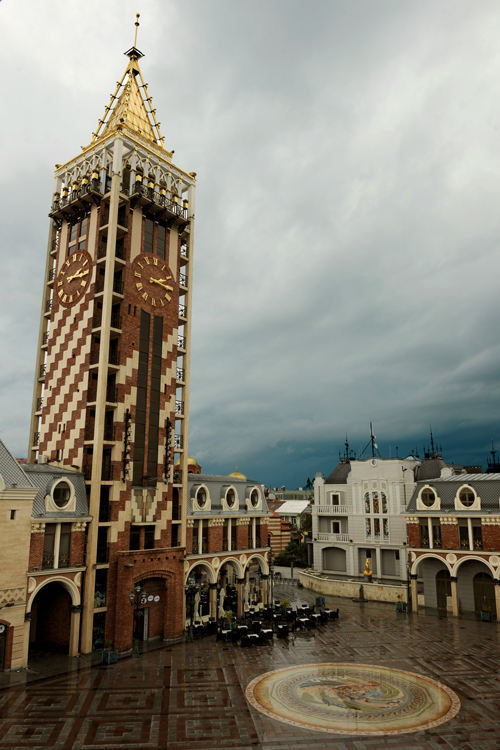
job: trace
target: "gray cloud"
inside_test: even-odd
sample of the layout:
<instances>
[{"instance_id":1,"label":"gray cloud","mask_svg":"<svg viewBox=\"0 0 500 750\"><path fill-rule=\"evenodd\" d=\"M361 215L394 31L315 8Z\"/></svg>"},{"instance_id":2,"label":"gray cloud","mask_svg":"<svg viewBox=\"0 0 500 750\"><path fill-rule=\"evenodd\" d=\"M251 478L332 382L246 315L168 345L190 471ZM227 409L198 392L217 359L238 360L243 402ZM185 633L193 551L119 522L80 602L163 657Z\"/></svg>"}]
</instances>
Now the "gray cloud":
<instances>
[{"instance_id":1,"label":"gray cloud","mask_svg":"<svg viewBox=\"0 0 500 750\"><path fill-rule=\"evenodd\" d=\"M273 484L301 484L317 470L330 471L347 429L356 445L366 437L369 419L375 419L380 445L421 446L431 421L455 461L480 460L498 423L498 272L500 131L499 20L497 3L322 2L307 6L294 0L244 3L196 0L180 5L164 0L72 1L3 0L0 9L6 39L0 53L5 71L4 96L11 114L3 120L5 150L0 185L2 204L2 293L0 303L0 427L2 438L18 454L25 454L53 165L69 158L87 143L126 61L120 54L132 43L134 12L142 12L138 46L147 54L142 66L169 148L175 148L180 166L198 173L194 303L190 450L209 471L230 471L236 462L244 472Z\"/></svg>"}]
</instances>

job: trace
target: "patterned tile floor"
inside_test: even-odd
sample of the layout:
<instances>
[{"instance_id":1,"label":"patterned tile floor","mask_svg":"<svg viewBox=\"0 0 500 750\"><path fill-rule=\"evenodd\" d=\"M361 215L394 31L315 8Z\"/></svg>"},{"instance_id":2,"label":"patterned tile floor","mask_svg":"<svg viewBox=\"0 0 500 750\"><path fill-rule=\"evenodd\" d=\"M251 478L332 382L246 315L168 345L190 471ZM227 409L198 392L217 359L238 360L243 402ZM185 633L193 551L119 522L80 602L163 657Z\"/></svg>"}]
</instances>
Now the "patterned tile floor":
<instances>
[{"instance_id":1,"label":"patterned tile floor","mask_svg":"<svg viewBox=\"0 0 500 750\"><path fill-rule=\"evenodd\" d=\"M389 604L362 604L331 598L327 604L341 607L341 620L272 644L248 649L216 642L214 638L160 648L135 659L125 659L109 667L87 666L75 671L22 684L13 684L0 690L0 748L25 749L53 748L59 750L142 749L195 750L300 750L319 748L347 750L500 750L500 626L468 620L442 619L396 613ZM453 720L434 729L395 737L337 736L293 727L269 718L252 708L245 699L245 687L257 675L280 667L335 661L380 665L420 673L443 682L458 694L463 708ZM295 600L312 601L313 593L282 584L275 593Z\"/></svg>"}]
</instances>

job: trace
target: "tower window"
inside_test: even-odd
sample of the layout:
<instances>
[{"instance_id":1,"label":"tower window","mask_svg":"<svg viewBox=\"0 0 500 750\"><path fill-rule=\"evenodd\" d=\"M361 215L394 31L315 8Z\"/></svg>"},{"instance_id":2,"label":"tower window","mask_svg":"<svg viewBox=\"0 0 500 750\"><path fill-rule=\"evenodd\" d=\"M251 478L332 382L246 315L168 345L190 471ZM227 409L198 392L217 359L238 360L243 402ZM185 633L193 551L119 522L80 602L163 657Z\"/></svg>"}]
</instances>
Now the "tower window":
<instances>
[{"instance_id":1,"label":"tower window","mask_svg":"<svg viewBox=\"0 0 500 750\"><path fill-rule=\"evenodd\" d=\"M166 246L166 228L162 224L158 225L157 238L157 254L161 259L165 260Z\"/></svg>"},{"instance_id":2,"label":"tower window","mask_svg":"<svg viewBox=\"0 0 500 750\"><path fill-rule=\"evenodd\" d=\"M153 243L154 223L152 219L146 218L145 227L144 252L153 253Z\"/></svg>"},{"instance_id":3,"label":"tower window","mask_svg":"<svg viewBox=\"0 0 500 750\"><path fill-rule=\"evenodd\" d=\"M82 219L80 227L80 237L85 236L87 233L88 221L88 217L86 216Z\"/></svg>"},{"instance_id":4,"label":"tower window","mask_svg":"<svg viewBox=\"0 0 500 750\"><path fill-rule=\"evenodd\" d=\"M77 234L78 224L76 223L71 225L70 237L69 241L72 242L76 240L77 238Z\"/></svg>"},{"instance_id":5,"label":"tower window","mask_svg":"<svg viewBox=\"0 0 500 750\"><path fill-rule=\"evenodd\" d=\"M16 512L15 510L11 510L10 513L10 518L11 520L15 520L16 516Z\"/></svg>"}]
</instances>

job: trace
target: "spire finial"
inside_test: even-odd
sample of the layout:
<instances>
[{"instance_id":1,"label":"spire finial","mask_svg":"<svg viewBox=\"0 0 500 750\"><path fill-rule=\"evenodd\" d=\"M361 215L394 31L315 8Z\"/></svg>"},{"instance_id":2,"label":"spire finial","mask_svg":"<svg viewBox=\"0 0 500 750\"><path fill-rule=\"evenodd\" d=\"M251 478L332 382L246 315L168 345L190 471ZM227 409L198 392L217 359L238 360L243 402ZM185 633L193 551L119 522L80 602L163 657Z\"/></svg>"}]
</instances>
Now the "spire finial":
<instances>
[{"instance_id":1,"label":"spire finial","mask_svg":"<svg viewBox=\"0 0 500 750\"><path fill-rule=\"evenodd\" d=\"M139 23L140 14L138 13L137 12L136 17L135 28L136 26L135 32L134 47L138 46L137 45L137 38L138 28L140 24Z\"/></svg>"}]
</instances>

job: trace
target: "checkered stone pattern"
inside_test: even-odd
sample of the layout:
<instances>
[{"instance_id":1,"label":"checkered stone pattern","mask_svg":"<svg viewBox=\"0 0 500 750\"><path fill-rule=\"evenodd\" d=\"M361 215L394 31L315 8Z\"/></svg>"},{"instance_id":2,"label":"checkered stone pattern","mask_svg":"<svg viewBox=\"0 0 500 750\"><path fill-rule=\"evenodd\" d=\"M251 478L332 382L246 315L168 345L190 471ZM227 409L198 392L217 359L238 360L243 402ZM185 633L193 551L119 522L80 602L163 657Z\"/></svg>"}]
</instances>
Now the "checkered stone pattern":
<instances>
[{"instance_id":1,"label":"checkered stone pattern","mask_svg":"<svg viewBox=\"0 0 500 750\"><path fill-rule=\"evenodd\" d=\"M39 449L40 453L53 457L53 453L59 449L63 449L63 464L68 466L72 464L81 465L83 458L83 449L88 383L88 369L91 345L92 318L93 308L92 296L94 277L85 297L70 308L59 305L57 295L54 295L48 347L47 352L43 412L40 428L41 432Z\"/></svg>"},{"instance_id":2,"label":"checkered stone pattern","mask_svg":"<svg viewBox=\"0 0 500 750\"><path fill-rule=\"evenodd\" d=\"M380 603L359 603L326 597L330 608L340 607L340 619L265 646L243 649L238 645L219 642L212 638L166 647L159 644L139 659L128 658L108 667L87 667L81 659L79 671L10 688L7 685L20 676L0 675L0 724L0 748L53 748L61 750L119 748L174 750L301 750L316 748L347 750L500 750L500 646L496 624L397 613L391 606ZM269 718L250 707L243 694L248 683L259 674L286 666L335 661L380 665L422 674L443 682L457 693L463 705L456 718L431 730L390 737L335 736L290 726ZM280 584L274 595L314 603L314 593Z\"/></svg>"}]
</instances>

